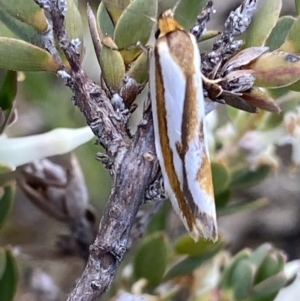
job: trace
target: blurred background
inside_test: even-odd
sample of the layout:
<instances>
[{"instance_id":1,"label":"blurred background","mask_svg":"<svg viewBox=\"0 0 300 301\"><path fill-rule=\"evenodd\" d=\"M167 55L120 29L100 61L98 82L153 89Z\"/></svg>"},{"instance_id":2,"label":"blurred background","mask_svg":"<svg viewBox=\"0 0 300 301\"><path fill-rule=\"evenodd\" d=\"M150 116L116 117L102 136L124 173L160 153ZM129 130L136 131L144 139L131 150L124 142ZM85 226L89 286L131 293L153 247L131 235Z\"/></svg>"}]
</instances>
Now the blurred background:
<instances>
[{"instance_id":1,"label":"blurred background","mask_svg":"<svg viewBox=\"0 0 300 301\"><path fill-rule=\"evenodd\" d=\"M262 183L254 187L243 189L233 196L233 201L247 201L265 197L270 200L267 205L259 209L222 217L218 221L220 230L229 242L229 249L234 253L244 247L255 247L266 241L270 241L287 253L290 259L300 258L300 173L298 169L291 172L291 150L289 146L277 147L277 153L282 160L279 169L270 176ZM85 264L84 260L78 257L70 256L55 257L50 251L54 248L57 241L57 236L68 233L67 226L51 218L34 206L18 188L17 190L14 206L9 218L0 233L0 245L9 244L27 254L25 260L20 260L21 269L24 277L22 283L26 288L26 281L34 279L35 273L43 271L52 276L59 288L64 292L68 292L80 274ZM7 130L6 134L10 137L19 137L46 132L58 127L75 128L86 126L85 118L71 102L71 92L56 75L37 72L26 72L21 75L22 79L18 82L18 91L16 99L18 114L18 121ZM89 202L93 205L98 225L110 191L110 177L108 172L96 158L96 153L101 150L101 146L95 144L96 138L76 149L75 153L79 161L84 174L89 196ZM91 42L86 19L86 0L79 0L80 8L85 28L84 44L86 53L83 62L84 68L90 77L98 83L100 76L98 65ZM242 1L238 0L214 0L214 5L216 12L209 23L209 28L222 31L224 22L230 11L235 9ZM184 233L172 211L168 217L169 227L175 233ZM283 15L289 14L294 15L294 0L285 0L282 11ZM20 301L32 300L32 295L22 291L22 285L15 300ZM52 158L55 163L66 164L66 156ZM100 1L89 1L95 11ZM218 113L220 119L224 119L225 110L221 109ZM169 7L166 0L162 7ZM202 47L209 49L209 42ZM29 279L26 273L30 273Z\"/></svg>"}]
</instances>

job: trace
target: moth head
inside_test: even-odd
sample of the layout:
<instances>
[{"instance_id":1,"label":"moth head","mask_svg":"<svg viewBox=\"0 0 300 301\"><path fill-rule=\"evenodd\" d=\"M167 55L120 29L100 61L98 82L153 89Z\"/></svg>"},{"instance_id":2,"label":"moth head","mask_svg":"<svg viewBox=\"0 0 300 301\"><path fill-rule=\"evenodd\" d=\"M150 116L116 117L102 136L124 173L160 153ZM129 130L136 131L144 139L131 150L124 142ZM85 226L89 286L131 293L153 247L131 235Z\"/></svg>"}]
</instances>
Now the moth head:
<instances>
[{"instance_id":1,"label":"moth head","mask_svg":"<svg viewBox=\"0 0 300 301\"><path fill-rule=\"evenodd\" d=\"M183 30L183 28L174 18L174 9L169 9L165 11L159 16L158 21L157 30L155 34L155 38L159 38L165 35L170 32L177 30Z\"/></svg>"}]
</instances>

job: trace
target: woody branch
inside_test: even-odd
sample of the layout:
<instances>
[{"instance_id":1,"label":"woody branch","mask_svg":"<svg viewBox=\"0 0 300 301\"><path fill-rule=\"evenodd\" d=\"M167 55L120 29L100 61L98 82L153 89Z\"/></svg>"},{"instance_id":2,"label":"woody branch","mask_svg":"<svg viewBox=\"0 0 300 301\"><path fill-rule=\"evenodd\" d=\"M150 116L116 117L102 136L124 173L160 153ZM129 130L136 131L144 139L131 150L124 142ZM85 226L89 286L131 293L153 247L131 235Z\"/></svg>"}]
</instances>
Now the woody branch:
<instances>
[{"instance_id":1,"label":"woody branch","mask_svg":"<svg viewBox=\"0 0 300 301\"><path fill-rule=\"evenodd\" d=\"M100 296L107 290L115 275L121 261L130 243L130 232L140 205L145 202L145 190L155 178L156 162L154 144L154 136L151 113L148 109L145 113L142 121L132 139L127 132L127 124L130 114L120 110L115 110L106 94L101 88L88 78L87 74L82 69L79 56L76 49L77 41L70 41L64 25L64 18L67 7L65 1L34 0L48 12L49 30L44 34L45 48L60 61L59 56L53 42L53 34L55 35L72 69L68 70L62 65L59 74L64 79L66 84L74 93L74 104L80 109L99 142L105 149L107 154L105 160L112 162L110 172L112 176L112 186L111 193L102 218L96 238L90 249L90 255L85 269L75 288L68 297L69 301L77 300L86 301L92 300Z\"/></svg>"}]
</instances>

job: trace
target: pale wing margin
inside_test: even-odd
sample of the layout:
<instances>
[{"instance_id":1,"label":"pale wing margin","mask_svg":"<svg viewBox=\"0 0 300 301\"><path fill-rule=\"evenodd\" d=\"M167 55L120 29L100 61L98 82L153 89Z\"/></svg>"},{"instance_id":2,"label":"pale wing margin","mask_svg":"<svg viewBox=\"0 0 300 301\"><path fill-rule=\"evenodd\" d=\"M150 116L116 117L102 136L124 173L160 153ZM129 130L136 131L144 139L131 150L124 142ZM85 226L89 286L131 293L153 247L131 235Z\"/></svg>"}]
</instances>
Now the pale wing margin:
<instances>
[{"instance_id":1,"label":"pale wing margin","mask_svg":"<svg viewBox=\"0 0 300 301\"><path fill-rule=\"evenodd\" d=\"M198 116L200 116L199 132L194 139L190 141L188 150L184 159L188 187L192 195L194 201L199 209L199 211L194 214L201 219L197 221L198 226L203 234L206 232L206 236L212 236L217 235L216 212L212 184L212 179L210 167L205 169L205 164L209 164L209 155L206 138L205 115L204 99L201 74L200 67L201 62L197 44L193 36L191 34L191 40L194 45L194 66L200 66L196 69L194 79L194 83L197 89L198 108ZM199 180L199 173L203 176ZM207 172L203 173L203 168ZM207 218L200 218L204 216Z\"/></svg>"},{"instance_id":2,"label":"pale wing margin","mask_svg":"<svg viewBox=\"0 0 300 301\"><path fill-rule=\"evenodd\" d=\"M173 161L176 174L181 185L181 189L182 191L183 175L183 163L176 148L176 143L181 141L181 129L185 89L185 79L181 70L171 56L166 41L159 40L156 45L160 58L159 64L160 63L164 85L167 88L164 94L167 114L166 119L168 131L168 136L173 155ZM154 125L156 150L164 178L164 185L166 192L169 197L174 209L178 215L183 217L178 205L178 202L172 189L164 166L165 166L160 143L158 138L160 135L158 128L158 122L156 113L157 109L156 89L155 80L155 53L153 52L150 57L150 90L152 105L153 119Z\"/></svg>"}]
</instances>

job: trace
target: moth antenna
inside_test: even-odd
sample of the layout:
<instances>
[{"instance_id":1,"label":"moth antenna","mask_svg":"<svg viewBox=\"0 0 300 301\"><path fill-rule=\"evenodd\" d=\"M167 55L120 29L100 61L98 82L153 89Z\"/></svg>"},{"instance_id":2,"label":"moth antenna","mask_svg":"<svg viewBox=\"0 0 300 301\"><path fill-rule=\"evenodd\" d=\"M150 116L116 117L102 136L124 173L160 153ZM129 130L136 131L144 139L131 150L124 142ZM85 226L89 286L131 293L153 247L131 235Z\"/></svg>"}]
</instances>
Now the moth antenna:
<instances>
[{"instance_id":1,"label":"moth antenna","mask_svg":"<svg viewBox=\"0 0 300 301\"><path fill-rule=\"evenodd\" d=\"M178 0L172 10L173 15L173 17L178 6L181 1L182 0Z\"/></svg>"}]
</instances>

